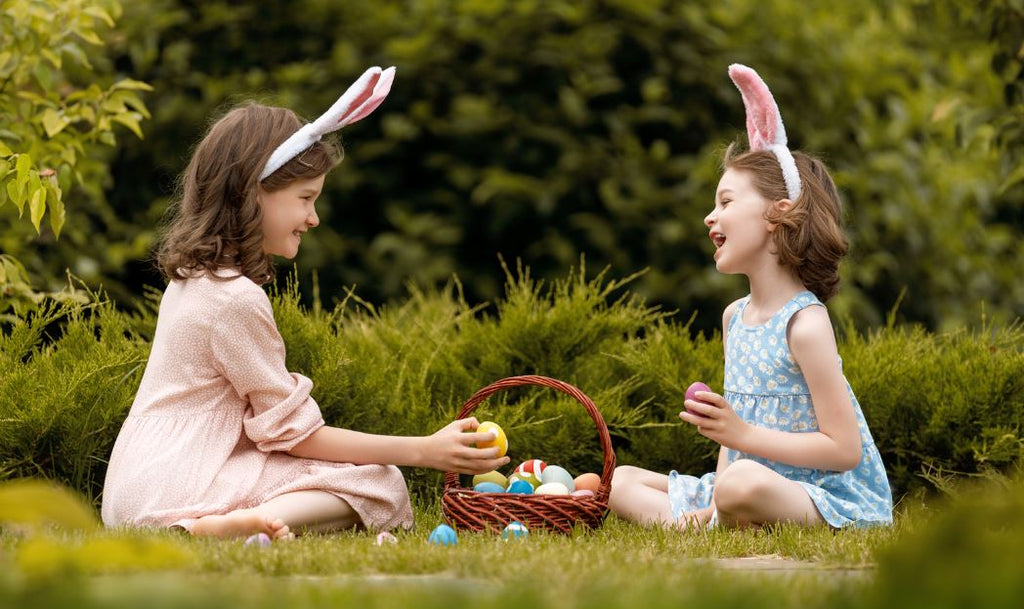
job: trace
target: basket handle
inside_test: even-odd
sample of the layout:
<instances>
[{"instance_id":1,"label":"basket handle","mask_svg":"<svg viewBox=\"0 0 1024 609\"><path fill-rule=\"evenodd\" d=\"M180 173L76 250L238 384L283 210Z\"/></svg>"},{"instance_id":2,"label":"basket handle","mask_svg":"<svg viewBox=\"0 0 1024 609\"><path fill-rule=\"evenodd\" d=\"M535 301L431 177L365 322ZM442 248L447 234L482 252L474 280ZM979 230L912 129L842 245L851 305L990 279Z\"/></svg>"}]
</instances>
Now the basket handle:
<instances>
[{"instance_id":1,"label":"basket handle","mask_svg":"<svg viewBox=\"0 0 1024 609\"><path fill-rule=\"evenodd\" d=\"M602 416L590 398L575 386L553 378L537 375L522 375L501 379L479 390L465 402L457 418L464 419L481 403L496 392L513 387L528 385L537 385L549 387L572 397L582 405L594 422L597 428L603 452L603 468L600 485L595 497L604 502L610 492L611 480L616 464L616 460L607 426ZM460 475L456 472L445 472L445 489L458 487Z\"/></svg>"}]
</instances>

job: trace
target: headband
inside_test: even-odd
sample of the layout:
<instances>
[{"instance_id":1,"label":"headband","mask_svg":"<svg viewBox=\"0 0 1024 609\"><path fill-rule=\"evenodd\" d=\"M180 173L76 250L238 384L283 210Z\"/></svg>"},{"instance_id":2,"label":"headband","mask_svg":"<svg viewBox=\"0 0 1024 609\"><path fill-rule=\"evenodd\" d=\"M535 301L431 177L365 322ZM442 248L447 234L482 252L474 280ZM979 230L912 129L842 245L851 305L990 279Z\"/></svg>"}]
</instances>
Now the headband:
<instances>
[{"instance_id":1,"label":"headband","mask_svg":"<svg viewBox=\"0 0 1024 609\"><path fill-rule=\"evenodd\" d=\"M768 150L774 154L780 164L787 191L791 200L796 201L801 193L801 181L793 155L787 146L787 137L778 107L767 85L753 69L741 64L731 64L728 69L729 76L740 91L745 108L749 144L752 151Z\"/></svg>"},{"instance_id":2,"label":"headband","mask_svg":"<svg viewBox=\"0 0 1024 609\"><path fill-rule=\"evenodd\" d=\"M382 103L389 92L394 78L395 68L391 67L383 70L379 67L371 67L365 71L355 83L321 116L314 122L306 124L276 148L268 160L258 180L262 181L288 162L320 140L322 136L363 119L371 113Z\"/></svg>"}]
</instances>

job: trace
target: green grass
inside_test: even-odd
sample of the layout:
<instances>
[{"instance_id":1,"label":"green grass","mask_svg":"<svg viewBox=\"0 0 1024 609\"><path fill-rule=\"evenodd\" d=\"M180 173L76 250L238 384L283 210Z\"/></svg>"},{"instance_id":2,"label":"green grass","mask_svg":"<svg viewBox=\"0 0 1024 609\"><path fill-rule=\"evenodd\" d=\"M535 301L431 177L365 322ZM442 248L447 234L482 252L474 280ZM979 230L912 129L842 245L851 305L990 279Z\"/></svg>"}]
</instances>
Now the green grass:
<instances>
[{"instance_id":1,"label":"green grass","mask_svg":"<svg viewBox=\"0 0 1024 609\"><path fill-rule=\"evenodd\" d=\"M567 607L670 606L741 606L751 595L780 604L806 606L864 591L871 581L874 552L892 539L899 529L834 533L824 528L779 527L772 530L681 533L633 525L610 517L599 531L568 536L534 531L525 539L505 542L496 534L462 532L457 547L431 546L425 540L440 516L436 509L417 508L417 529L397 534L398 544L377 547L374 534L354 532L304 537L268 548L246 547L239 541L199 540L167 533L153 533L141 539L181 550L176 565L132 570L120 559L99 556L91 560L62 562L56 555L48 565L31 567L23 555L29 541L7 534L2 543L4 579L0 579L0 589L17 607L54 606L75 599L76 606L248 606L259 607L378 606ZM100 538L136 544L140 537L132 534L94 533L59 536L50 551L70 553ZM783 570L750 569L717 560L751 556L766 557L795 567Z\"/></svg>"},{"instance_id":2,"label":"green grass","mask_svg":"<svg viewBox=\"0 0 1024 609\"><path fill-rule=\"evenodd\" d=\"M496 608L735 607L868 608L1019 607L1024 599L1024 580L1018 574L1024 539L1024 481L1003 479L958 486L955 494L931 505L903 506L891 528L837 531L788 525L752 530L671 531L634 525L610 516L599 530L566 536L534 531L525 539L503 542L497 534L463 532L454 548L427 545L428 533L442 519L436 503L415 505L417 528L397 534L398 544L377 546L373 533L357 532L303 537L264 548L243 545L241 541L198 539L169 532L136 533L98 530L94 522L73 531L53 528L65 511L49 513L46 526L22 515L19 526L0 530L0 607L267 607L492 607ZM0 495L0 522L19 514Z\"/></svg>"}]
</instances>

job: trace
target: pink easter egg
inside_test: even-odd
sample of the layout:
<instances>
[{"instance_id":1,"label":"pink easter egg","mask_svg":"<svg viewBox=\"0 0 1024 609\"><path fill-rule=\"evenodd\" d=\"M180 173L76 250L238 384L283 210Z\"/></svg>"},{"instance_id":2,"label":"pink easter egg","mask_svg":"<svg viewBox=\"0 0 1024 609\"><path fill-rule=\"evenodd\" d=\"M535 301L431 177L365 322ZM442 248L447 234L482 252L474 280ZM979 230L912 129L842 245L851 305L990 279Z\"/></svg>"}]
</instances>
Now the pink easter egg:
<instances>
[{"instance_id":1,"label":"pink easter egg","mask_svg":"<svg viewBox=\"0 0 1024 609\"><path fill-rule=\"evenodd\" d=\"M272 541L268 535L262 532L248 537L244 542L243 546L248 546L267 547L272 545Z\"/></svg>"},{"instance_id":2,"label":"pink easter egg","mask_svg":"<svg viewBox=\"0 0 1024 609\"><path fill-rule=\"evenodd\" d=\"M694 400L706 404L710 404L697 398L695 394L698 391L703 391L710 392L712 391L710 387L704 383L699 381L693 383L686 389L685 396L685 400ZM704 416L699 413L687 407L687 411L692 414L698 416Z\"/></svg>"}]
</instances>

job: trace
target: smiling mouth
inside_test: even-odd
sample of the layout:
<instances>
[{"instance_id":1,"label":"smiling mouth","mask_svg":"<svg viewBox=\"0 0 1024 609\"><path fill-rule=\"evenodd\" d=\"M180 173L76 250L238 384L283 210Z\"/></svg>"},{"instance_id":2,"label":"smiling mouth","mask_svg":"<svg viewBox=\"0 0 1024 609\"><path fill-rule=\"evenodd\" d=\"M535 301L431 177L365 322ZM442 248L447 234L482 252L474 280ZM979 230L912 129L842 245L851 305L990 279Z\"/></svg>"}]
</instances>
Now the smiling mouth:
<instances>
[{"instance_id":1,"label":"smiling mouth","mask_svg":"<svg viewBox=\"0 0 1024 609\"><path fill-rule=\"evenodd\" d=\"M726 240L724 234L717 232L713 232L709 235L711 239L717 248L721 248L724 244Z\"/></svg>"}]
</instances>

